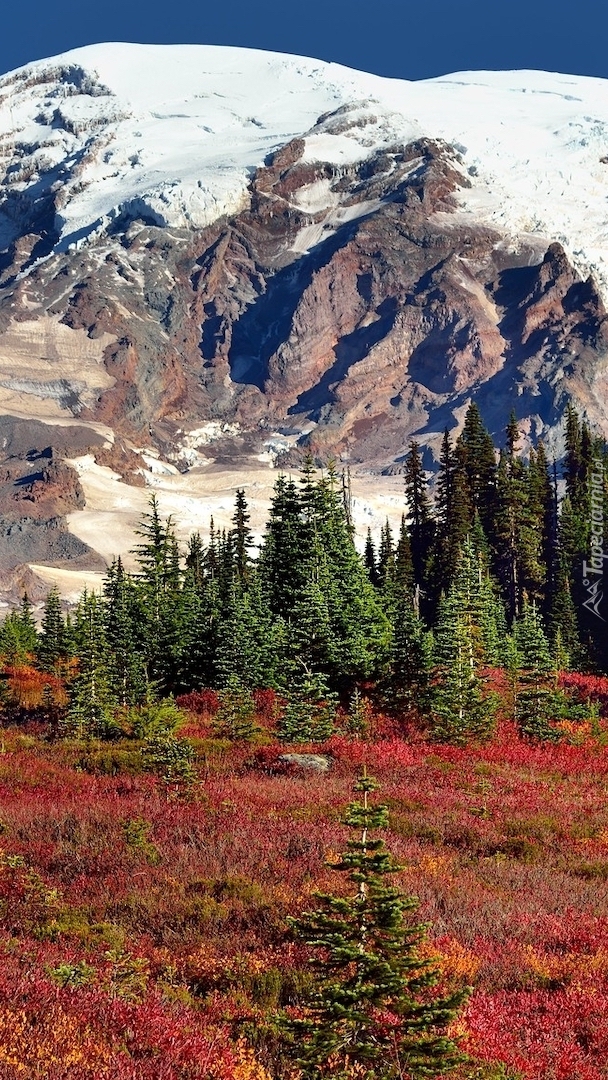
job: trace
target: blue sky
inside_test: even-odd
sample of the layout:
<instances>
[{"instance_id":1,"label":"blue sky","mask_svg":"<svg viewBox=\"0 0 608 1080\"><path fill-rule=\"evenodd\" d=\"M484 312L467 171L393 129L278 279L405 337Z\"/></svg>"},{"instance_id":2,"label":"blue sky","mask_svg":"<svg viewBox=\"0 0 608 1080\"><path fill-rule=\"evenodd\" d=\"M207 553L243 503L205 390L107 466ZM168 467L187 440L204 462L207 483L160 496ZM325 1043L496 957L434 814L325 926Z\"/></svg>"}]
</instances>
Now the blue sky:
<instances>
[{"instance_id":1,"label":"blue sky","mask_svg":"<svg viewBox=\"0 0 608 1080\"><path fill-rule=\"evenodd\" d=\"M411 79L423 78L458 70L481 68L535 68L608 77L608 6L605 0L578 0L577 4L560 0L436 0L283 0L216 0L212 3L200 0L84 0L4 0L0 33L0 72L83 44L111 40L165 43L175 42L230 44L296 53L335 61L380 74Z\"/></svg>"}]
</instances>

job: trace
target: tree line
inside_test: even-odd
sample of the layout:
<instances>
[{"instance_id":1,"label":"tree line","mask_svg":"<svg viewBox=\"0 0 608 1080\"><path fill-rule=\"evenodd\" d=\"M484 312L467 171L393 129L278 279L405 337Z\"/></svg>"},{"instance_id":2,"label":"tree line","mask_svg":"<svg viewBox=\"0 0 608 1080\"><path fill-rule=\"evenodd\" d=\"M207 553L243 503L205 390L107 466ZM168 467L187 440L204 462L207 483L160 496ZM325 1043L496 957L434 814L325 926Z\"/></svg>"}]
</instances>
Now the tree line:
<instances>
[{"instance_id":1,"label":"tree line","mask_svg":"<svg viewBox=\"0 0 608 1080\"><path fill-rule=\"evenodd\" d=\"M419 444L412 442L405 463L405 506L397 537L387 521L376 544L369 530L363 556L358 554L345 487L332 464L320 471L307 459L299 479L278 475L259 552L256 558L245 491L237 490L231 528L192 535L184 552L179 547L172 518L164 519L155 495L137 530L136 573L127 573L119 558L109 567L100 594L85 592L71 615L65 618L57 589L50 591L38 630L27 597L0 627L0 652L8 664L30 659L41 671L65 677L69 691L68 719L76 732L112 733L117 710L213 687L229 695L227 731L237 738L251 730L252 690L274 688L284 699L278 733L288 741L321 741L333 732L337 702L350 703L353 726L366 723L359 695L372 691L387 708L422 719L437 737L460 741L491 733L498 703L487 687L487 669L502 667L507 673L513 713L525 734L555 738L555 721L572 716L572 708L558 690L556 673L566 668L601 670L606 664L602 612L588 609L584 572L598 548L600 523L608 507L605 446L570 406L566 412L566 451L559 475L540 442L525 460L519 451L520 434L514 415L507 422L503 448L496 447L474 403L455 442L445 431L432 498Z\"/></svg>"}]
</instances>

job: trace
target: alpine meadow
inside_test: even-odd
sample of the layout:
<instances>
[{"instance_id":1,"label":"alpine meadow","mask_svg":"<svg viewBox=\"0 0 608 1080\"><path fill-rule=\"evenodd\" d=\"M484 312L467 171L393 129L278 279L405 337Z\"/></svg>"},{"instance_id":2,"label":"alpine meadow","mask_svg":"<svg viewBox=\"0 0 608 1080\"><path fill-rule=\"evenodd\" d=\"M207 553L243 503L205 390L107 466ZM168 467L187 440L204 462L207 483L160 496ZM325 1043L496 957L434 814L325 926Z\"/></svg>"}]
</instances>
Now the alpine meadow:
<instances>
[{"instance_id":1,"label":"alpine meadow","mask_svg":"<svg viewBox=\"0 0 608 1080\"><path fill-rule=\"evenodd\" d=\"M0 75L0 1080L608 1080L608 233L608 79L537 70L463 71L415 81L380 77L323 60L231 46L108 43L83 46ZM409 26L402 70L422 46ZM360 36L382 23L376 10L361 19ZM551 22L574 39L576 21ZM79 17L93 17L99 5L76 5Z\"/></svg>"},{"instance_id":2,"label":"alpine meadow","mask_svg":"<svg viewBox=\"0 0 608 1080\"><path fill-rule=\"evenodd\" d=\"M362 557L355 547L345 476L307 460L298 481L279 474L260 552L254 557L246 495L237 491L232 529L193 535L183 551L155 496L139 526L135 574L116 561L107 572L102 594L86 592L66 618L57 589L49 592L38 629L27 596L1 625L2 699L0 922L3 949L0 1075L137 1078L439 1077L502 1080L605 1077L608 989L608 810L608 677L602 673L604 638L580 618L583 563L591 540L593 478L606 461L606 449L570 407L562 497L541 444L523 461L512 416L498 453L474 405L456 442L445 432L434 500L414 442L406 459L403 524L397 537L387 523L377 545L368 533Z\"/></svg>"}]
</instances>

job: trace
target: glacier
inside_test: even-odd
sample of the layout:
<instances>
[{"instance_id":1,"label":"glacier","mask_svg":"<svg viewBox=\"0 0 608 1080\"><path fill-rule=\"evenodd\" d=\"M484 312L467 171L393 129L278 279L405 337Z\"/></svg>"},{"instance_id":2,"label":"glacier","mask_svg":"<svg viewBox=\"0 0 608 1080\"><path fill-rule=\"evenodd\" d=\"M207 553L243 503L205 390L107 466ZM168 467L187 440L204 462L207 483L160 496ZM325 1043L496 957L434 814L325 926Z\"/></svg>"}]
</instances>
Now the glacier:
<instances>
[{"instance_id":1,"label":"glacier","mask_svg":"<svg viewBox=\"0 0 608 1080\"><path fill-rule=\"evenodd\" d=\"M198 229L247 206L249 178L271 152L298 136L305 140L305 160L329 162L337 167L362 161L377 150L424 136L445 141L458 151L461 170L471 186L460 191L458 213L497 227L514 246L531 237L559 241L581 275L593 273L604 296L608 298L608 80L538 71L464 72L416 82L384 78L313 59L224 46L161 46L109 43L76 49L51 59L30 64L0 77L0 249L20 235L31 206L48 196L54 201L53 251L89 244L120 222L140 219L177 231ZM323 122L346 108L349 123Z\"/></svg>"}]
</instances>

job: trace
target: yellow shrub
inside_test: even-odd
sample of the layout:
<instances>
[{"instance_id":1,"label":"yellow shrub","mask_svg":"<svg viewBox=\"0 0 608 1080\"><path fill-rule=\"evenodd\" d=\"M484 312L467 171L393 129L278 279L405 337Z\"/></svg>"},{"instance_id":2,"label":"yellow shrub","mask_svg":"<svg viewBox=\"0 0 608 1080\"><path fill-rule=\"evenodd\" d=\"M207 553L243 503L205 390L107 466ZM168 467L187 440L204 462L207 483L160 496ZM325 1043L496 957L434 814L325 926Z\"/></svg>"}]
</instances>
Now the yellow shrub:
<instances>
[{"instance_id":1,"label":"yellow shrub","mask_svg":"<svg viewBox=\"0 0 608 1080\"><path fill-rule=\"evenodd\" d=\"M106 1076L103 1065L107 1055L107 1047L93 1038L91 1031L75 1018L56 1005L50 1014L35 1018L36 1022L24 1012L6 1008L0 1011L0 1066L11 1066L15 1071L15 1075L53 1075L53 1067L79 1066L81 1076Z\"/></svg>"},{"instance_id":2,"label":"yellow shrub","mask_svg":"<svg viewBox=\"0 0 608 1080\"><path fill-rule=\"evenodd\" d=\"M235 1055L237 1062L233 1073L235 1080L271 1080L270 1075L267 1071L256 1058L253 1050L246 1045L244 1041L239 1040L236 1045L235 1051Z\"/></svg>"}]
</instances>

